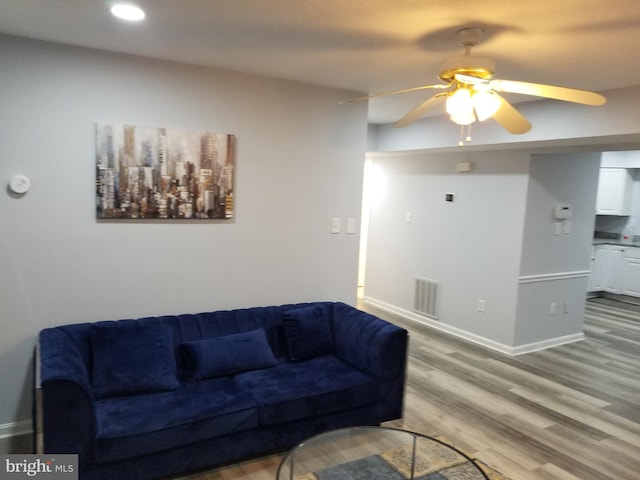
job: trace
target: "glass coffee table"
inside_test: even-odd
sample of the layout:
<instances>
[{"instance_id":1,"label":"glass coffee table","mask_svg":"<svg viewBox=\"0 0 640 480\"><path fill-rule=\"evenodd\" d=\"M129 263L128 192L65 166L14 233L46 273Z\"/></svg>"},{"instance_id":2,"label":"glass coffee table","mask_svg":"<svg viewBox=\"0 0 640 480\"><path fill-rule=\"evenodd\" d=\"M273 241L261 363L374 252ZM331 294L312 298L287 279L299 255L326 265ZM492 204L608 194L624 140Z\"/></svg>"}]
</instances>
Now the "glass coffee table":
<instances>
[{"instance_id":1,"label":"glass coffee table","mask_svg":"<svg viewBox=\"0 0 640 480\"><path fill-rule=\"evenodd\" d=\"M487 476L471 458L458 450L436 439L420 434L398 429L382 427L353 427L330 431L317 435L296 446L283 458L277 472L277 480L444 480L448 479L487 480Z\"/></svg>"}]
</instances>

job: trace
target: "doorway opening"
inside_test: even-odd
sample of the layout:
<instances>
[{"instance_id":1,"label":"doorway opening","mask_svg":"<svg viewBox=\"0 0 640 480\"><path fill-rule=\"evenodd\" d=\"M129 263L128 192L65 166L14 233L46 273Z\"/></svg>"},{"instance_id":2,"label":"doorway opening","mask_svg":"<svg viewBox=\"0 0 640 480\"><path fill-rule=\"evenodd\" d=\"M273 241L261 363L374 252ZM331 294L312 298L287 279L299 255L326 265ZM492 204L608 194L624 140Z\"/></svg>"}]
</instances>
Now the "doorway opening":
<instances>
[{"instance_id":1,"label":"doorway opening","mask_svg":"<svg viewBox=\"0 0 640 480\"><path fill-rule=\"evenodd\" d=\"M380 168L375 165L373 155L366 154L364 164L363 179L360 240L358 266L357 291L357 299L362 300L365 295L366 271L367 251L368 245L371 214L382 199L385 188L384 176Z\"/></svg>"}]
</instances>

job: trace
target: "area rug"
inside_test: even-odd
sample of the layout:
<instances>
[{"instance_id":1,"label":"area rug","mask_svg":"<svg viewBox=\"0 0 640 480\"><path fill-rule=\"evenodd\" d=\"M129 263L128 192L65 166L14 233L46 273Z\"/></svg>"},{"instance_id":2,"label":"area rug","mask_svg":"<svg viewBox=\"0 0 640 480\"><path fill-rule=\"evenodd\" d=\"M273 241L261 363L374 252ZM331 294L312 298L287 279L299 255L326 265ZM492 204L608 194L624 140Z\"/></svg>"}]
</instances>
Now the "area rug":
<instances>
[{"instance_id":1,"label":"area rug","mask_svg":"<svg viewBox=\"0 0 640 480\"><path fill-rule=\"evenodd\" d=\"M412 452L410 447L402 447L386 451L379 455L374 455L323 469L313 473L295 477L295 480L406 480L411 478L411 458ZM470 458L448 447L449 443L439 438L443 444L433 443L425 444L418 443L416 451L415 480L473 480L481 478L476 468L468 462ZM510 480L496 470L477 459L472 459L490 480Z\"/></svg>"}]
</instances>

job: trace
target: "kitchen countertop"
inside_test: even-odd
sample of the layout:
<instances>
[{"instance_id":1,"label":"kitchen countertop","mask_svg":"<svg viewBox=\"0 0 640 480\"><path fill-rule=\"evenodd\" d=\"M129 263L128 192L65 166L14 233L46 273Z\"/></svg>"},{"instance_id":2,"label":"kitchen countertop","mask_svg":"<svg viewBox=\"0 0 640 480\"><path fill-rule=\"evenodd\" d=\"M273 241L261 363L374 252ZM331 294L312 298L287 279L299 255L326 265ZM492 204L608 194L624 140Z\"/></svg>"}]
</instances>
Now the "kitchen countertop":
<instances>
[{"instance_id":1,"label":"kitchen countertop","mask_svg":"<svg viewBox=\"0 0 640 480\"><path fill-rule=\"evenodd\" d=\"M619 239L595 238L593 241L593 245L612 245L619 246L636 247L640 247L640 241L626 242Z\"/></svg>"}]
</instances>

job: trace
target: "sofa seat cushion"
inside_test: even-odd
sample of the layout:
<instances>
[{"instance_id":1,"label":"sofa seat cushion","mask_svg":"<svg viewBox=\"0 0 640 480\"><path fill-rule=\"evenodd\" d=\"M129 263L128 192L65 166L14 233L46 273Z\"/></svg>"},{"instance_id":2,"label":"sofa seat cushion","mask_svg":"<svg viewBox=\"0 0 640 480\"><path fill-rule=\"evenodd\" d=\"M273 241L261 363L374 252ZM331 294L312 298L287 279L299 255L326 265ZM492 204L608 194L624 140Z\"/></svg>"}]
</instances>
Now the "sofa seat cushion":
<instances>
[{"instance_id":1,"label":"sofa seat cushion","mask_svg":"<svg viewBox=\"0 0 640 480\"><path fill-rule=\"evenodd\" d=\"M302 362L286 362L269 369L241 373L235 376L234 380L251 392L260 405L259 410L260 423L264 426L274 425L349 409L373 403L378 397L378 383L373 378L343 362L333 355L325 355Z\"/></svg>"},{"instance_id":2,"label":"sofa seat cushion","mask_svg":"<svg viewBox=\"0 0 640 480\"><path fill-rule=\"evenodd\" d=\"M177 390L173 391L104 399L96 402L97 432L95 455L98 462L106 462L128 458L149 453L154 453L211 438L258 427L258 413L256 401L240 386L226 376L194 383L185 383Z\"/></svg>"}]
</instances>

